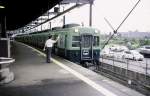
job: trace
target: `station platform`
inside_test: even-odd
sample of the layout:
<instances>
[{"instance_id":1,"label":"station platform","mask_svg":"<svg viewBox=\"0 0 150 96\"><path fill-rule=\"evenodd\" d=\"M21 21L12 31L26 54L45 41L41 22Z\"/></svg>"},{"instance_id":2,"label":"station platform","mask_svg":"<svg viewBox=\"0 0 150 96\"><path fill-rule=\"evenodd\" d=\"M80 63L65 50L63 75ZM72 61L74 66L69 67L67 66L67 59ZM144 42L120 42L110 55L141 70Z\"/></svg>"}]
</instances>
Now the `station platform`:
<instances>
[{"instance_id":1,"label":"station platform","mask_svg":"<svg viewBox=\"0 0 150 96\"><path fill-rule=\"evenodd\" d=\"M50 63L46 63L46 59L45 54L33 48L18 42L12 42L12 54L13 58L17 61L10 66L11 71L14 72L15 78L13 81L7 84L3 85L0 86L0 96L144 96L144 95L134 90L124 86L107 78L96 73L79 65L78 65L67 60L65 60L57 56L53 56L52 61L54 62Z\"/></svg>"}]
</instances>

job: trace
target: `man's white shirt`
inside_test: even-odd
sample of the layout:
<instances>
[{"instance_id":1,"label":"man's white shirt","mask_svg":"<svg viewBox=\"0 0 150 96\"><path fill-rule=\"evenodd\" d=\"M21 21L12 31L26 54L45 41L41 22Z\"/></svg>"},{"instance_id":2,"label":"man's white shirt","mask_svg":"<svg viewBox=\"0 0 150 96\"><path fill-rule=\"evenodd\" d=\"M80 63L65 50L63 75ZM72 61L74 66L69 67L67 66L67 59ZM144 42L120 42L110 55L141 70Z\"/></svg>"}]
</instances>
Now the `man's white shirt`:
<instances>
[{"instance_id":1,"label":"man's white shirt","mask_svg":"<svg viewBox=\"0 0 150 96\"><path fill-rule=\"evenodd\" d=\"M45 44L46 47L52 47L55 42L56 44L56 41L51 39L48 39Z\"/></svg>"}]
</instances>

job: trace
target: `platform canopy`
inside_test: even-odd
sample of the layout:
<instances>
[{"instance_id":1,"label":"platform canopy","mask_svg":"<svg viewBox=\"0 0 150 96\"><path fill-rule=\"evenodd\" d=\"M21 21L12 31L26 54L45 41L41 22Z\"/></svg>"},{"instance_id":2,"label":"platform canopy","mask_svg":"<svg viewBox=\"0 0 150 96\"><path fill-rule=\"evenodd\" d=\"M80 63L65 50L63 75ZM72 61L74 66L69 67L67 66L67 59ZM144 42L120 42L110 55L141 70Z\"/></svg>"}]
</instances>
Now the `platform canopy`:
<instances>
[{"instance_id":1,"label":"platform canopy","mask_svg":"<svg viewBox=\"0 0 150 96\"><path fill-rule=\"evenodd\" d=\"M22 27L26 25L30 22L36 19L47 11L52 8L56 5L62 3L87 3L95 1L93 0L0 0L0 7L4 7L5 8L0 8L0 17L1 19L4 15L6 18L6 26L7 30L14 30Z\"/></svg>"},{"instance_id":2,"label":"platform canopy","mask_svg":"<svg viewBox=\"0 0 150 96\"><path fill-rule=\"evenodd\" d=\"M62 3L80 3L84 4L93 3L95 1L93 0L62 0L61 4Z\"/></svg>"}]
</instances>

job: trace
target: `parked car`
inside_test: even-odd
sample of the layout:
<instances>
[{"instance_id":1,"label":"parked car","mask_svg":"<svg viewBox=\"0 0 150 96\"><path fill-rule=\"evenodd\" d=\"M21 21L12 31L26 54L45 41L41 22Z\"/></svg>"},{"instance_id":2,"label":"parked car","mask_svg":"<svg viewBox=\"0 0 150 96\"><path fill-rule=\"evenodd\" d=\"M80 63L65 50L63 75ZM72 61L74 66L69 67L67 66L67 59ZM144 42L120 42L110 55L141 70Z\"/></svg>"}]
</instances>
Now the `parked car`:
<instances>
[{"instance_id":1,"label":"parked car","mask_svg":"<svg viewBox=\"0 0 150 96\"><path fill-rule=\"evenodd\" d=\"M141 61L144 59L144 56L137 51L135 50L131 50L129 51L124 51L122 57L124 59L130 59L134 60Z\"/></svg>"},{"instance_id":2,"label":"parked car","mask_svg":"<svg viewBox=\"0 0 150 96\"><path fill-rule=\"evenodd\" d=\"M126 51L122 52L122 58L125 59L132 59L132 61L134 57L133 56L131 52L132 51Z\"/></svg>"},{"instance_id":3,"label":"parked car","mask_svg":"<svg viewBox=\"0 0 150 96\"><path fill-rule=\"evenodd\" d=\"M143 46L137 49L141 54L149 54L150 56L150 45L146 45L144 46Z\"/></svg>"},{"instance_id":4,"label":"parked car","mask_svg":"<svg viewBox=\"0 0 150 96\"><path fill-rule=\"evenodd\" d=\"M113 53L110 49L106 48L102 50L100 54L101 57L108 57L113 58L114 56L114 51Z\"/></svg>"},{"instance_id":5,"label":"parked car","mask_svg":"<svg viewBox=\"0 0 150 96\"><path fill-rule=\"evenodd\" d=\"M144 60L144 56L137 51L135 50L131 50L131 54L132 53L134 58L132 59L139 61L143 61Z\"/></svg>"},{"instance_id":6,"label":"parked car","mask_svg":"<svg viewBox=\"0 0 150 96\"><path fill-rule=\"evenodd\" d=\"M130 50L125 46L119 45L112 45L111 47L110 45L110 50L113 51L118 52Z\"/></svg>"}]
</instances>

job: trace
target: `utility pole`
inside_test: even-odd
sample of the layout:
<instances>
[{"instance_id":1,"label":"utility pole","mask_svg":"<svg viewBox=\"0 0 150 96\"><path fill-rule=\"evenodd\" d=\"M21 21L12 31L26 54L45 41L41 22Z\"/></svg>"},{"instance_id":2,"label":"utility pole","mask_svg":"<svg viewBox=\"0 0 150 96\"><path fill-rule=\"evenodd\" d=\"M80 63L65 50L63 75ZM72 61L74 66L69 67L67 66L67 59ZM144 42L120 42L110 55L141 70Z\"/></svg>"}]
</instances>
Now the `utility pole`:
<instances>
[{"instance_id":1,"label":"utility pole","mask_svg":"<svg viewBox=\"0 0 150 96\"><path fill-rule=\"evenodd\" d=\"M92 8L93 2L94 1L90 2L89 13L89 26L92 26Z\"/></svg>"}]
</instances>

